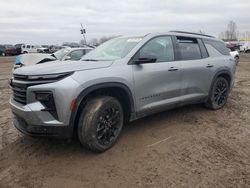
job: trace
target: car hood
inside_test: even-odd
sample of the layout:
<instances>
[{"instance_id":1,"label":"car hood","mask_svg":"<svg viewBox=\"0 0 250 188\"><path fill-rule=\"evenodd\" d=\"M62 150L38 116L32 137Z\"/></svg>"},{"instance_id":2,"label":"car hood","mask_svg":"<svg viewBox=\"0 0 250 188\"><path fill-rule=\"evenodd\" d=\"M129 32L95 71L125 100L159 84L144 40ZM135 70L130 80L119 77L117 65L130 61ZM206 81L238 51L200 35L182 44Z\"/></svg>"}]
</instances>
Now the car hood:
<instances>
[{"instance_id":1,"label":"car hood","mask_svg":"<svg viewBox=\"0 0 250 188\"><path fill-rule=\"evenodd\" d=\"M24 65L25 66L34 65L42 61L43 60L47 59L48 61L51 60L55 60L57 59L50 54L32 53L34 54L25 54L19 55L18 60L20 62L16 62L16 64L20 63Z\"/></svg>"},{"instance_id":2,"label":"car hood","mask_svg":"<svg viewBox=\"0 0 250 188\"><path fill-rule=\"evenodd\" d=\"M34 75L51 74L67 72L94 69L104 68L108 67L112 65L113 61L53 61L44 64L40 64L24 67L19 68L14 71L14 74L29 75Z\"/></svg>"}]
</instances>

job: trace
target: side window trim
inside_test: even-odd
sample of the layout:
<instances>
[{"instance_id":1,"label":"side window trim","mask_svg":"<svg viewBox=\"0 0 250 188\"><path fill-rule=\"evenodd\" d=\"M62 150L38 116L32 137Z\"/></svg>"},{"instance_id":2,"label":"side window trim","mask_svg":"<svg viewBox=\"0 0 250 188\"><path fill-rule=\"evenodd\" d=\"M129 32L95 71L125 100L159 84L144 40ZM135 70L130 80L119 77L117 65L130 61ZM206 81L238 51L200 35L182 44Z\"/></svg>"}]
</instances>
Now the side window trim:
<instances>
[{"instance_id":1,"label":"side window trim","mask_svg":"<svg viewBox=\"0 0 250 188\"><path fill-rule=\"evenodd\" d=\"M130 60L129 59L128 65L130 65L134 64L134 60L137 58L138 58L139 51L148 43L152 40L156 39L154 38L163 37L170 37L173 47L174 55L174 60L172 61L168 61L171 62L176 61L175 54L176 56L175 50L173 38L173 35L161 35L153 37L142 45L136 52ZM156 63L167 63L164 61L162 62L153 62Z\"/></svg>"},{"instance_id":2,"label":"side window trim","mask_svg":"<svg viewBox=\"0 0 250 188\"><path fill-rule=\"evenodd\" d=\"M202 58L205 59L203 58L208 58L209 56L209 54L206 47L205 46L205 45L202 39L198 38L197 40L201 51Z\"/></svg>"},{"instance_id":3,"label":"side window trim","mask_svg":"<svg viewBox=\"0 0 250 188\"><path fill-rule=\"evenodd\" d=\"M180 61L182 59L179 45L177 40L177 36L174 36L173 34L172 39L174 49L175 61Z\"/></svg>"}]
</instances>

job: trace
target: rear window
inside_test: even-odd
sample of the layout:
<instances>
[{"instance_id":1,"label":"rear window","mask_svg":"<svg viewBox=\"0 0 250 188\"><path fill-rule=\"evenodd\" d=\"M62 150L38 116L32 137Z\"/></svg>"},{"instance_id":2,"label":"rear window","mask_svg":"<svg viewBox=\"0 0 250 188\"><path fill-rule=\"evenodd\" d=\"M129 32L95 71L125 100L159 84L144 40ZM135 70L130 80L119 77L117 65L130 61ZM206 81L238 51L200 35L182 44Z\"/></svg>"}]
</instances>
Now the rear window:
<instances>
[{"instance_id":1,"label":"rear window","mask_svg":"<svg viewBox=\"0 0 250 188\"><path fill-rule=\"evenodd\" d=\"M177 39L179 46L182 59L183 60L192 60L201 59L202 57L200 49L198 42L196 38L184 37L177 37Z\"/></svg>"},{"instance_id":2,"label":"rear window","mask_svg":"<svg viewBox=\"0 0 250 188\"><path fill-rule=\"evenodd\" d=\"M220 41L211 40L207 39L203 39L204 42L207 47L207 44L210 45L223 55L230 55L229 53L229 49L227 48L225 43Z\"/></svg>"}]
</instances>

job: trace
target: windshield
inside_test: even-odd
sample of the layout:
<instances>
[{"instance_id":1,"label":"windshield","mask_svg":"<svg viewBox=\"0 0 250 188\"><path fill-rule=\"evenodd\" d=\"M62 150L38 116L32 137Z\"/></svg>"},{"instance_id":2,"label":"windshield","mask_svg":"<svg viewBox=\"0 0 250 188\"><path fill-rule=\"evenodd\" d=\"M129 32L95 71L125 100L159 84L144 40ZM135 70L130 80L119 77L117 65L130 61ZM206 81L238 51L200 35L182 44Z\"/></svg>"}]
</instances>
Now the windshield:
<instances>
[{"instance_id":1,"label":"windshield","mask_svg":"<svg viewBox=\"0 0 250 188\"><path fill-rule=\"evenodd\" d=\"M127 37L125 38L116 38L108 41L99 46L95 49L83 56L81 60L90 60L99 61L97 60L107 61L120 59L126 56L142 39L142 37Z\"/></svg>"},{"instance_id":2,"label":"windshield","mask_svg":"<svg viewBox=\"0 0 250 188\"><path fill-rule=\"evenodd\" d=\"M65 48L60 50L59 50L54 53L53 52L53 56L55 56L58 60L62 60L65 55L70 52L70 49Z\"/></svg>"}]
</instances>

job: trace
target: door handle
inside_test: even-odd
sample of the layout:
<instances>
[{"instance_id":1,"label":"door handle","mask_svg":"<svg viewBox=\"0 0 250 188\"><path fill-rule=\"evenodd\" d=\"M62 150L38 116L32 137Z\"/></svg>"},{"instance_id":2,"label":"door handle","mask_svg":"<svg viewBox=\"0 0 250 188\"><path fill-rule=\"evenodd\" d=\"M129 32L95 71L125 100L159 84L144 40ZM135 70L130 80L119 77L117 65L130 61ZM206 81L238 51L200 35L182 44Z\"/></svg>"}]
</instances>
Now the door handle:
<instances>
[{"instance_id":1,"label":"door handle","mask_svg":"<svg viewBox=\"0 0 250 188\"><path fill-rule=\"evenodd\" d=\"M178 69L179 68L171 67L167 70L170 71L177 71Z\"/></svg>"},{"instance_id":2,"label":"door handle","mask_svg":"<svg viewBox=\"0 0 250 188\"><path fill-rule=\"evenodd\" d=\"M208 63L206 67L209 68L211 68L215 66L210 64L209 64Z\"/></svg>"}]
</instances>

